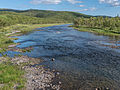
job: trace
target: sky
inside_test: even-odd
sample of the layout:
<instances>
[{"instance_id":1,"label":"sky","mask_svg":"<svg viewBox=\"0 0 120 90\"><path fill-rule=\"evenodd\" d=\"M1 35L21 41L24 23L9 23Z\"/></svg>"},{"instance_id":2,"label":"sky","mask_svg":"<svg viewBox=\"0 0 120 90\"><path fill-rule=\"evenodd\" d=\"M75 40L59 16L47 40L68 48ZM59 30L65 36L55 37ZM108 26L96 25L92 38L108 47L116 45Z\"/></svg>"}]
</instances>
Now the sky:
<instances>
[{"instance_id":1,"label":"sky","mask_svg":"<svg viewBox=\"0 0 120 90\"><path fill-rule=\"evenodd\" d=\"M0 8L19 9L18 10L35 9L46 10L63 11L70 11L77 12L89 15L94 15L94 16L98 15L113 16L120 15L120 0L1 0L0 3Z\"/></svg>"}]
</instances>

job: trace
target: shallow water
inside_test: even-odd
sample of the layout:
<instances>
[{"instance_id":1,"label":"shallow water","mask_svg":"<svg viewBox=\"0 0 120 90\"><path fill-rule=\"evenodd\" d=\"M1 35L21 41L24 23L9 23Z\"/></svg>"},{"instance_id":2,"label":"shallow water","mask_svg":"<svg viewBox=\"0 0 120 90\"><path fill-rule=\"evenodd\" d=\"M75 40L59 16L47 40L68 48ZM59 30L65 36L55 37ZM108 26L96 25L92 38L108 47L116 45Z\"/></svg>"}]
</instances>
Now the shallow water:
<instances>
[{"instance_id":1,"label":"shallow water","mask_svg":"<svg viewBox=\"0 0 120 90\"><path fill-rule=\"evenodd\" d=\"M120 56L119 49L107 47L110 45L119 45L120 38L119 40L119 38L103 36L101 35L97 35L87 32L81 32L76 30L71 27L68 27L68 25L59 25L55 26L42 28L37 29L42 31L37 31L21 36L17 37L20 39L13 41L17 43L22 43L16 47L23 48L24 48L32 46L34 49L30 52L25 53L22 55L27 55L31 57L40 58L44 59L44 62L41 64L56 70L62 73L60 75L60 79L62 82L62 90L95 90L96 87L100 87L104 90L104 88L110 88L110 90L120 90L120 62ZM9 51L8 54L13 57L13 53L16 54L18 53ZM50 59L55 57L55 61L53 63Z\"/></svg>"}]
</instances>

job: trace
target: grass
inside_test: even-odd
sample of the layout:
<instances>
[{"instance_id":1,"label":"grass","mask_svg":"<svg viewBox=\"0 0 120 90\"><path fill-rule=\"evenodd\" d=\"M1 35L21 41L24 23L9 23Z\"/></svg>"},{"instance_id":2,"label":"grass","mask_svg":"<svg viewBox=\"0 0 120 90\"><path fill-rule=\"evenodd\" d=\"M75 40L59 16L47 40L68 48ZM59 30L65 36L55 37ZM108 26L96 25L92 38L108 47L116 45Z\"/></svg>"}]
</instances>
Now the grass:
<instances>
[{"instance_id":1,"label":"grass","mask_svg":"<svg viewBox=\"0 0 120 90\"><path fill-rule=\"evenodd\" d=\"M6 32L3 33L5 33L9 36L14 35L15 34L16 36L16 32L18 34L22 33L20 34L25 34L31 31L36 28L45 27L57 25L61 25L59 24L23 24L25 25L21 24L16 24L18 25L14 25L6 27L5 27L1 30Z\"/></svg>"},{"instance_id":2,"label":"grass","mask_svg":"<svg viewBox=\"0 0 120 90\"><path fill-rule=\"evenodd\" d=\"M14 44L12 40L14 40L7 37L3 34L0 34L0 53L5 52L3 51L7 51L6 50L9 45Z\"/></svg>"},{"instance_id":3,"label":"grass","mask_svg":"<svg viewBox=\"0 0 120 90\"><path fill-rule=\"evenodd\" d=\"M118 32L114 32L109 30L101 29L94 28L84 27L78 26L80 27L70 26L73 27L78 30L80 31L87 32L91 32L97 34L111 36L120 36L120 34Z\"/></svg>"},{"instance_id":4,"label":"grass","mask_svg":"<svg viewBox=\"0 0 120 90\"><path fill-rule=\"evenodd\" d=\"M22 76L24 75L24 71L22 71L18 66L12 65L10 62L6 61L8 62L1 63L0 66L0 90L14 90L13 86L14 88L16 85L17 89L18 90L19 90L23 88L25 84L26 81L25 80Z\"/></svg>"}]
</instances>

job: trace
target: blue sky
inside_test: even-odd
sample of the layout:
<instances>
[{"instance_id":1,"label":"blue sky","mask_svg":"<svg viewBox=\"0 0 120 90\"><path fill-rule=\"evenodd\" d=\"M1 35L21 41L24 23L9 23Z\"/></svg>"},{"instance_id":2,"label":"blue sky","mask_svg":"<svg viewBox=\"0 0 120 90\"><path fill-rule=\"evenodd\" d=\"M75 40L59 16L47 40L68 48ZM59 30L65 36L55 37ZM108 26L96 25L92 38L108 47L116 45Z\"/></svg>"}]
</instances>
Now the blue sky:
<instances>
[{"instance_id":1,"label":"blue sky","mask_svg":"<svg viewBox=\"0 0 120 90\"><path fill-rule=\"evenodd\" d=\"M100 15L115 16L118 14L120 14L120 0L2 0L0 3L0 8L4 8L17 9L23 10L28 9L33 9L48 10L63 11L71 11L78 12L90 15Z\"/></svg>"}]
</instances>

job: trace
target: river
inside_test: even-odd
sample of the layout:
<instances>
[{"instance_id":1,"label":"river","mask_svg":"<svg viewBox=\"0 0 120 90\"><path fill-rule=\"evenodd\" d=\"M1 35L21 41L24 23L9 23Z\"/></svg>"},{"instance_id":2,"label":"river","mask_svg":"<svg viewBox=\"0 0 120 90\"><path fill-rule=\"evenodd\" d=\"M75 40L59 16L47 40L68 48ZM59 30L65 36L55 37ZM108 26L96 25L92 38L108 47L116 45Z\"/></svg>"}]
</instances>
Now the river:
<instances>
[{"instance_id":1,"label":"river","mask_svg":"<svg viewBox=\"0 0 120 90\"><path fill-rule=\"evenodd\" d=\"M61 90L95 90L95 88L103 88L100 90L104 90L104 88L110 88L110 90L120 90L120 55L119 44L120 39L115 37L111 37L100 35L96 35L92 33L78 31L67 25L59 25L55 26L41 28L38 28L37 31L32 32L25 35L19 36L17 36L18 40L13 41L16 43L22 43L16 47L23 48L24 48L32 46L33 48L34 49L30 52L25 53L22 55L27 55L31 57L37 58L41 58L45 61L39 65L45 65L45 66L58 71L60 72L60 80L62 84ZM13 56L13 52L9 51L8 54ZM54 62L51 61L51 58L55 58ZM15 55L18 52L14 52Z\"/></svg>"}]
</instances>

